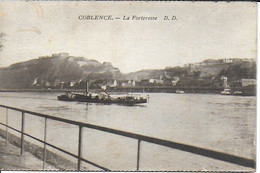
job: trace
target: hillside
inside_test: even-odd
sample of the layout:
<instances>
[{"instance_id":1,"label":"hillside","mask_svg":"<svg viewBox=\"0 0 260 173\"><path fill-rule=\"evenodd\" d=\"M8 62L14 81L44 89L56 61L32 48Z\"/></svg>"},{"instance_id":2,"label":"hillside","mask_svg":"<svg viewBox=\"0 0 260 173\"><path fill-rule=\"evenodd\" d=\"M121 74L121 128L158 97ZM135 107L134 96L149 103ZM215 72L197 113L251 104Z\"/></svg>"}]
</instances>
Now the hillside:
<instances>
[{"instance_id":1,"label":"hillside","mask_svg":"<svg viewBox=\"0 0 260 173\"><path fill-rule=\"evenodd\" d=\"M125 74L121 73L119 69L114 67L110 62L101 63L95 60L82 57L78 57L70 56L64 52L59 54L54 54L51 56L42 57L24 62L17 63L5 68L0 68L0 89L14 89L47 88L54 88L58 89L63 88L85 88L85 81L89 81L90 87L97 88L104 85L111 86L115 85L115 80L117 80L117 86L121 86L124 82L124 86L155 86L173 86L173 82L175 86L194 86L198 87L202 86L219 87L223 86L223 76L227 77L228 85L235 86L242 78L251 79L256 79L256 62L251 59L224 59L214 60L210 59L200 62L186 65L182 67L178 66L174 67L168 67L164 69L152 69L133 72ZM129 80L135 81L134 85L130 84Z\"/></svg>"},{"instance_id":2,"label":"hillside","mask_svg":"<svg viewBox=\"0 0 260 173\"><path fill-rule=\"evenodd\" d=\"M256 79L256 62L251 59L239 59L233 58L235 59L227 59L229 60L221 59L218 60L208 59L201 62L191 64L187 64L182 67L178 66L174 67L168 67L164 69L156 70L143 70L127 74L126 77L128 79L139 81L143 79L163 79L164 81L163 85L171 85L171 82L166 82L167 80L170 81L176 77L180 78L177 84L179 86L223 86L223 80L221 79L224 75L228 79L228 83L230 86L235 85L235 83L243 78L248 79Z\"/></svg>"},{"instance_id":3,"label":"hillside","mask_svg":"<svg viewBox=\"0 0 260 173\"><path fill-rule=\"evenodd\" d=\"M145 69L147 70L136 71L138 72L133 72L125 74L125 78L129 80L142 81L140 80L145 79L158 78L159 76L164 74L164 70L154 69Z\"/></svg>"},{"instance_id":4,"label":"hillside","mask_svg":"<svg viewBox=\"0 0 260 173\"><path fill-rule=\"evenodd\" d=\"M123 77L121 73L117 68L113 67L111 63L101 63L95 60L91 60L80 57L74 57L64 53L62 54L54 54L49 57L41 57L37 59L30 60L25 62L17 63L5 68L0 68L0 88L25 88L49 86L57 86L63 83L72 82L76 82L89 80L106 79L115 79Z\"/></svg>"},{"instance_id":5,"label":"hillside","mask_svg":"<svg viewBox=\"0 0 260 173\"><path fill-rule=\"evenodd\" d=\"M227 63L220 60L206 60L202 62L194 64L189 64L181 69L185 72L180 76L182 76L178 85L189 86L191 85L196 86L223 86L223 82L222 77L227 77L227 81L230 86L232 86L238 81L242 81L240 80L244 78L247 79L256 79L256 62L250 59L251 60L239 59L233 59L233 61Z\"/></svg>"}]
</instances>

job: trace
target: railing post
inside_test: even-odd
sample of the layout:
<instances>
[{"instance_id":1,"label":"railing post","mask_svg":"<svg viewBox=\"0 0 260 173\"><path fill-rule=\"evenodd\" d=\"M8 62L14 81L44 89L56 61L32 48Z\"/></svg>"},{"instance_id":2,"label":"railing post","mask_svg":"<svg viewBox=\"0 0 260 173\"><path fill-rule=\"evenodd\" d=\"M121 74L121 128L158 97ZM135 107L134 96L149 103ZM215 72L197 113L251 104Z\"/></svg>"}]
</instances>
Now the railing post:
<instances>
[{"instance_id":1,"label":"railing post","mask_svg":"<svg viewBox=\"0 0 260 173\"><path fill-rule=\"evenodd\" d=\"M46 157L46 144L47 130L47 118L45 117L44 132L44 144L43 159L43 169L45 169Z\"/></svg>"},{"instance_id":2,"label":"railing post","mask_svg":"<svg viewBox=\"0 0 260 173\"><path fill-rule=\"evenodd\" d=\"M79 130L78 145L78 163L77 167L78 165L77 169L79 172L81 165L81 152L82 148L80 147L82 147L81 142L82 144L82 126L79 126Z\"/></svg>"},{"instance_id":3,"label":"railing post","mask_svg":"<svg viewBox=\"0 0 260 173\"><path fill-rule=\"evenodd\" d=\"M139 171L140 155L140 145L141 141L142 140L138 139L138 143L137 154L137 171Z\"/></svg>"},{"instance_id":4,"label":"railing post","mask_svg":"<svg viewBox=\"0 0 260 173\"><path fill-rule=\"evenodd\" d=\"M21 128L21 143L20 141L21 145L21 149L20 154L21 156L23 154L24 146L24 112L22 112Z\"/></svg>"},{"instance_id":5,"label":"railing post","mask_svg":"<svg viewBox=\"0 0 260 173\"><path fill-rule=\"evenodd\" d=\"M6 139L6 145L8 145L8 126L7 128L8 124L8 108L6 108L6 137L5 135Z\"/></svg>"}]
</instances>

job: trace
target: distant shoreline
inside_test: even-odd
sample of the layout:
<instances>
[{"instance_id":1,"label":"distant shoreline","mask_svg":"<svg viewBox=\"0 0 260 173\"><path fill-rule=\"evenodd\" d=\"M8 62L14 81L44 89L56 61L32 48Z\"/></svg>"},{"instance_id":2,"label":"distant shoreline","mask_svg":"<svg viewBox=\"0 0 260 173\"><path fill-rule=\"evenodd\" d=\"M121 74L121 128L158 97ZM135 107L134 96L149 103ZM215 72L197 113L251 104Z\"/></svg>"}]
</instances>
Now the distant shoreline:
<instances>
[{"instance_id":1,"label":"distant shoreline","mask_svg":"<svg viewBox=\"0 0 260 173\"><path fill-rule=\"evenodd\" d=\"M219 93L225 89L222 87L199 87L175 86L176 87L168 86L137 86L135 87L119 87L107 88L108 93L109 92L115 92L130 93L128 92L135 93L174 93L178 90L184 91L186 93L190 93L211 94L221 94ZM47 88L43 89L0 89L0 92L64 92L84 92L87 90L83 89L54 89ZM231 90L236 91L242 91L245 95L256 96L256 91L255 87L247 88L238 87L236 88L231 88ZM91 92L100 91L102 91L99 89L90 89Z\"/></svg>"}]
</instances>

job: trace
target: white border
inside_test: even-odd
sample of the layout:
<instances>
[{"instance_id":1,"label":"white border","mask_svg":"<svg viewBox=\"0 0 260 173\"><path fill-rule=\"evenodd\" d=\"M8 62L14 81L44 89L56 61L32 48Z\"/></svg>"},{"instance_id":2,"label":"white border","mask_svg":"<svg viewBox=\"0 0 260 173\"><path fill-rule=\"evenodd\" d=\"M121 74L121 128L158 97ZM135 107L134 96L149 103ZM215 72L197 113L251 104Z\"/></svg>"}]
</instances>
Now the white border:
<instances>
[{"instance_id":1,"label":"white border","mask_svg":"<svg viewBox=\"0 0 260 173\"><path fill-rule=\"evenodd\" d=\"M260 104L259 100L260 94L260 84L259 79L258 81L260 75L259 64L259 52L258 50L260 50L259 38L260 32L260 28L257 24L257 117L256 116L257 124L256 128L257 126L256 133L257 131L256 140L256 147L257 147L256 151L257 155L256 164L256 173L260 173L260 163L259 159L260 153L259 147L260 147L259 141L260 137L260 130L259 126L260 122L259 114ZM27 173L27 171L0 171L3 173ZM258 11L257 14L257 23L258 25L260 22L260 11ZM58 171L40 171L40 173L50 173L52 172L54 173ZM38 171L28 171L31 173L39 173ZM257 2L257 10L260 3L260 2ZM63 172L66 173L76 173L76 171L74 172ZM92 173L92 172L87 172L88 173ZM94 173L96 173L97 172L93 172ZM125 172L127 172L126 170ZM112 171L111 173L113 173Z\"/></svg>"}]
</instances>

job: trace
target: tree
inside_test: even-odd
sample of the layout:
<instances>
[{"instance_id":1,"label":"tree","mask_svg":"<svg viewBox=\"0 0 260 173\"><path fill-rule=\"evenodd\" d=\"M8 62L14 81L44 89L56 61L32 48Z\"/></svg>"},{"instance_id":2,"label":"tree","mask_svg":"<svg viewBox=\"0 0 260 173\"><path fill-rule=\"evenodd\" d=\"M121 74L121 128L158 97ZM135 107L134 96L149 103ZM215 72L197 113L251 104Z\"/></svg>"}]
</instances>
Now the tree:
<instances>
[{"instance_id":1,"label":"tree","mask_svg":"<svg viewBox=\"0 0 260 173\"><path fill-rule=\"evenodd\" d=\"M0 33L0 50L1 52L4 46L3 43L5 35L4 33Z\"/></svg>"}]
</instances>

